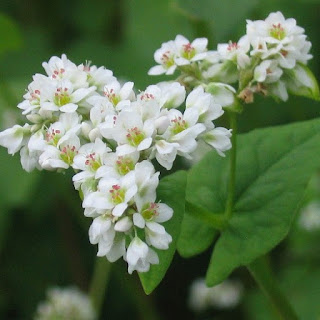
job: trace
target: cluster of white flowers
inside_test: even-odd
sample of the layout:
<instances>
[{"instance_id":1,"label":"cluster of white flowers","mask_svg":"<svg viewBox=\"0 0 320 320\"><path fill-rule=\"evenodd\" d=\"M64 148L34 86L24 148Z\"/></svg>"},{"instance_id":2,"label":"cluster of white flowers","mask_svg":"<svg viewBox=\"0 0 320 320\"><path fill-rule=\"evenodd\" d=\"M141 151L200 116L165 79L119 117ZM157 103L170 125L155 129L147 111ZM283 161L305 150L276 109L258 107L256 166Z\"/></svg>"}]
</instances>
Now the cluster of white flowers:
<instances>
[{"instance_id":1,"label":"cluster of white flowers","mask_svg":"<svg viewBox=\"0 0 320 320\"><path fill-rule=\"evenodd\" d=\"M87 295L83 293L74 287L66 288L62 289L57 287L56 288L52 288L47 291L47 300L39 304L34 319L39 320L95 320L96 318L95 312Z\"/></svg>"},{"instance_id":2,"label":"cluster of white flowers","mask_svg":"<svg viewBox=\"0 0 320 320\"><path fill-rule=\"evenodd\" d=\"M281 12L271 13L265 20L247 21L247 33L236 42L217 44L217 50L207 51L207 39L202 38L194 40L191 44L186 38L178 35L175 40L165 43L155 53L155 61L159 64L149 70L149 74L154 75L165 73L170 75L177 69L186 74L186 77L181 77L182 82L194 84L198 81L205 83L216 82L222 84L239 82L239 97L247 103L253 102L253 93L261 93L284 101L288 99L288 92L298 94L307 95L310 90L313 94L317 86L313 78L305 67L308 60L312 58L310 52L311 44L304 33L304 29L296 25L296 19L285 19ZM224 88L236 92L232 88L224 86ZM186 65L193 67L186 69Z\"/></svg>"},{"instance_id":3,"label":"cluster of white flowers","mask_svg":"<svg viewBox=\"0 0 320 320\"><path fill-rule=\"evenodd\" d=\"M237 306L241 299L243 291L243 287L239 282L231 280L227 280L211 288L207 287L204 278L200 278L195 280L194 280L190 287L189 294L189 298L188 302L190 309L196 312L201 312L207 310L211 308L224 309L233 308Z\"/></svg>"},{"instance_id":4,"label":"cluster of white flowers","mask_svg":"<svg viewBox=\"0 0 320 320\"><path fill-rule=\"evenodd\" d=\"M93 219L89 232L89 239L92 244L98 244L98 256L105 256L110 262L122 258L127 261L129 274L134 271L145 272L149 270L151 264L158 264L158 255L152 248L167 250L172 239L161 223L165 222L172 217L173 211L167 204L157 201L156 191L159 181L160 172L156 172L152 161L156 161L167 170L171 169L174 161L178 155L187 158L195 151L199 140L204 140L221 155L231 147L230 139L231 130L214 126L213 121L224 113L221 105L216 102L213 95L204 91L203 87L198 86L187 95L185 87L177 82L166 82L149 86L142 92L135 94L132 81L121 85L110 70L88 64L75 65L64 55L60 57L52 57L48 63L42 63L47 75L36 74L23 100L18 106L29 121L23 125L16 125L0 133L0 145L7 147L10 154L20 151L22 167L27 171L38 169L62 171L72 167L76 173L73 177L74 186L80 193L83 199L84 215ZM183 43L182 38L176 39Z\"/></svg>"}]
</instances>

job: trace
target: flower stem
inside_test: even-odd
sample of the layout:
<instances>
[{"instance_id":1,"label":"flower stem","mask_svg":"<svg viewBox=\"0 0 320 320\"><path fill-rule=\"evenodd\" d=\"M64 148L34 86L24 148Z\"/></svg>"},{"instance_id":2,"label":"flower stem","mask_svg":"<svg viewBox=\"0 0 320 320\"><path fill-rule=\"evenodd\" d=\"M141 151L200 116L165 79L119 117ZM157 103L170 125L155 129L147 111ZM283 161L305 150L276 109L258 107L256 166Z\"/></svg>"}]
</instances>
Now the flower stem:
<instances>
[{"instance_id":1,"label":"flower stem","mask_svg":"<svg viewBox=\"0 0 320 320\"><path fill-rule=\"evenodd\" d=\"M236 143L237 135L237 122L236 115L233 111L229 113L230 119L230 127L232 130L232 138L231 136L232 147L230 157L230 168L229 172L228 191L228 199L227 197L225 216L228 221L231 217L233 212L233 208L235 191L235 187L236 165L236 151L237 147Z\"/></svg>"},{"instance_id":2,"label":"flower stem","mask_svg":"<svg viewBox=\"0 0 320 320\"><path fill-rule=\"evenodd\" d=\"M274 278L267 258L268 257L264 256L259 258L249 265L247 267L253 277L263 292L272 304L275 313L278 319L285 320L298 320L298 318L289 302L280 289L277 284L277 282Z\"/></svg>"},{"instance_id":3,"label":"flower stem","mask_svg":"<svg viewBox=\"0 0 320 320\"><path fill-rule=\"evenodd\" d=\"M99 315L100 315L107 286L111 269L111 264L105 257L101 258L97 257L95 263L94 270L90 286L89 293L90 298L94 308L96 312L97 319L99 319Z\"/></svg>"}]
</instances>

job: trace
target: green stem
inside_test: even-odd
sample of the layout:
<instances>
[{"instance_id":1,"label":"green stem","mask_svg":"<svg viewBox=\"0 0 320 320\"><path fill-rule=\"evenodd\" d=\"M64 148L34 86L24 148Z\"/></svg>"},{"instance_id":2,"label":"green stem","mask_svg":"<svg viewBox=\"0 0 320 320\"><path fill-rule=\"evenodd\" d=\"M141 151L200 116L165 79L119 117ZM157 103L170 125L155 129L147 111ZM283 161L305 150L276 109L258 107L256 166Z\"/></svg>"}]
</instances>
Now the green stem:
<instances>
[{"instance_id":1,"label":"green stem","mask_svg":"<svg viewBox=\"0 0 320 320\"><path fill-rule=\"evenodd\" d=\"M95 264L94 269L89 291L89 295L94 308L98 319L101 312L102 307L109 278L111 268L111 264L105 257L101 258L97 257Z\"/></svg>"},{"instance_id":2,"label":"green stem","mask_svg":"<svg viewBox=\"0 0 320 320\"><path fill-rule=\"evenodd\" d=\"M284 320L298 320L298 318L289 302L280 289L276 281L273 276L270 266L269 262L266 256L264 256L259 258L249 265L247 267L253 277L263 292L272 304L275 313L279 319Z\"/></svg>"},{"instance_id":3,"label":"green stem","mask_svg":"<svg viewBox=\"0 0 320 320\"><path fill-rule=\"evenodd\" d=\"M232 130L232 135L231 139L232 147L230 157L230 168L229 172L228 191L228 199L227 197L225 216L228 221L231 217L233 212L233 208L235 191L235 186L236 164L236 151L237 147L236 143L237 129L237 122L236 115L233 111L229 113L230 119L230 126Z\"/></svg>"}]
</instances>

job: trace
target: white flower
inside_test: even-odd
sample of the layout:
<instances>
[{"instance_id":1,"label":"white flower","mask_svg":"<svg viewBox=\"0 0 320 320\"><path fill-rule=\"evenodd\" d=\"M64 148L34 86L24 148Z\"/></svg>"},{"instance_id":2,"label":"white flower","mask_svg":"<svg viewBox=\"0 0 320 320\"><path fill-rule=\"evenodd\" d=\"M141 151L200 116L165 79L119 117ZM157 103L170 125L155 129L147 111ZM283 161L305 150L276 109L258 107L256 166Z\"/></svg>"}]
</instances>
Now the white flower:
<instances>
[{"instance_id":1,"label":"white flower","mask_svg":"<svg viewBox=\"0 0 320 320\"><path fill-rule=\"evenodd\" d=\"M233 308L238 305L242 296L243 289L241 284L235 281L227 280L211 288L208 288L205 283L205 279L200 278L195 280L190 287L189 298L189 305L192 310L198 312L204 311L213 307L220 309L224 309Z\"/></svg>"},{"instance_id":2,"label":"white flower","mask_svg":"<svg viewBox=\"0 0 320 320\"><path fill-rule=\"evenodd\" d=\"M149 246L136 236L131 242L127 250L126 259L128 263L128 271L131 275L134 270L136 270L139 272L147 272L150 268L150 264L159 264L159 259L155 251L148 247Z\"/></svg>"},{"instance_id":3,"label":"white flower","mask_svg":"<svg viewBox=\"0 0 320 320\"><path fill-rule=\"evenodd\" d=\"M47 291L47 300L39 304L36 311L35 320L48 320L57 319L80 320L96 320L96 315L88 296L80 291L76 287L62 288L57 288L52 288Z\"/></svg>"},{"instance_id":4,"label":"white flower","mask_svg":"<svg viewBox=\"0 0 320 320\"><path fill-rule=\"evenodd\" d=\"M177 151L179 147L179 143L171 143L164 140L157 140L155 146L155 156L159 164L161 165L168 170L170 170L177 155Z\"/></svg>"},{"instance_id":5,"label":"white flower","mask_svg":"<svg viewBox=\"0 0 320 320\"><path fill-rule=\"evenodd\" d=\"M87 75L84 71L79 69L74 63L69 60L65 54L62 54L61 58L54 56L50 58L49 62L43 62L42 66L45 70L48 76L54 81L68 80L72 82L73 88L77 89L80 88L84 88L88 87L87 79Z\"/></svg>"},{"instance_id":6,"label":"white flower","mask_svg":"<svg viewBox=\"0 0 320 320\"><path fill-rule=\"evenodd\" d=\"M103 66L98 68L98 67L94 65L89 65L92 63L90 62L85 63L87 64L82 64L78 66L78 69L85 72L87 75L87 81L90 87L91 86L95 86L99 92L103 92L104 86L116 80L117 79L113 76L113 72L111 70L107 69Z\"/></svg>"},{"instance_id":7,"label":"white flower","mask_svg":"<svg viewBox=\"0 0 320 320\"><path fill-rule=\"evenodd\" d=\"M41 153L42 152L36 151L29 151L31 150L27 147L29 146L25 146L21 148L20 153L20 159L22 167L25 171L30 172L36 168L39 170L42 170L41 166L39 164L39 157Z\"/></svg>"},{"instance_id":8,"label":"white flower","mask_svg":"<svg viewBox=\"0 0 320 320\"><path fill-rule=\"evenodd\" d=\"M97 171L103 164L103 160L106 154L111 151L101 139L97 138L94 143L89 143L84 145L79 149L77 154L74 158L72 167L77 170L82 170L81 172L73 176L73 180L76 189L79 189L79 185L87 179L89 179L95 176Z\"/></svg>"},{"instance_id":9,"label":"white flower","mask_svg":"<svg viewBox=\"0 0 320 320\"><path fill-rule=\"evenodd\" d=\"M257 82L261 82L270 83L277 82L283 74L283 70L278 66L278 62L275 60L264 60L255 68L254 73L254 78Z\"/></svg>"},{"instance_id":10,"label":"white flower","mask_svg":"<svg viewBox=\"0 0 320 320\"><path fill-rule=\"evenodd\" d=\"M192 91L188 96L186 100L186 109L191 108L197 111L198 115L198 121L202 123L206 123L216 119L221 116L224 112L221 105L216 103L213 97L210 93L205 93L203 87L199 86Z\"/></svg>"},{"instance_id":11,"label":"white flower","mask_svg":"<svg viewBox=\"0 0 320 320\"><path fill-rule=\"evenodd\" d=\"M119 178L129 173L130 171L134 170L135 166L139 159L139 152L134 152L124 156L120 156L116 153L109 153L104 156L103 161L104 165L99 168L96 173L96 178Z\"/></svg>"},{"instance_id":12,"label":"white flower","mask_svg":"<svg viewBox=\"0 0 320 320\"><path fill-rule=\"evenodd\" d=\"M217 49L218 52L222 61L229 60L230 60L236 63L240 69L243 69L247 67L250 63L250 59L248 55L247 54L250 48L250 44L249 40L247 36L244 36L240 38L238 42L231 42L222 44L218 44Z\"/></svg>"},{"instance_id":13,"label":"white flower","mask_svg":"<svg viewBox=\"0 0 320 320\"><path fill-rule=\"evenodd\" d=\"M192 63L190 62L198 61L202 60L206 58L207 50L208 39L204 38L198 38L193 41L190 43L188 39L181 35L177 35L174 42L175 42L176 50L178 51L178 55L177 56L174 60L177 65L180 66L186 65Z\"/></svg>"},{"instance_id":14,"label":"white flower","mask_svg":"<svg viewBox=\"0 0 320 320\"><path fill-rule=\"evenodd\" d=\"M73 164L73 160L78 151L80 147L80 140L75 134L65 135L63 141L60 140L58 146L49 145L45 147L44 151L39 158L39 162L42 168L48 170L52 170L60 168L67 169Z\"/></svg>"},{"instance_id":15,"label":"white flower","mask_svg":"<svg viewBox=\"0 0 320 320\"><path fill-rule=\"evenodd\" d=\"M48 78L41 74L37 74L33 76L33 80L28 86L28 92L23 96L25 100L18 104L18 108L23 110L22 114L25 115L31 112L38 112L44 102L49 101L50 97L51 97L55 87L55 83Z\"/></svg>"},{"instance_id":16,"label":"white flower","mask_svg":"<svg viewBox=\"0 0 320 320\"><path fill-rule=\"evenodd\" d=\"M172 240L172 237L168 234L163 226L158 223L164 222L170 219L173 214L173 210L167 205L162 203L158 203L150 202L151 203L146 203L142 206L138 205L138 212L133 215L133 222L137 227L141 228L145 228L146 242L154 247L163 250L167 250Z\"/></svg>"},{"instance_id":17,"label":"white flower","mask_svg":"<svg viewBox=\"0 0 320 320\"><path fill-rule=\"evenodd\" d=\"M124 107L130 105L130 101L135 99L135 95L133 89L134 83L132 82L126 82L122 87L121 84L116 80L109 84L105 85L103 92L104 96L108 99L117 110L121 110Z\"/></svg>"},{"instance_id":18,"label":"white flower","mask_svg":"<svg viewBox=\"0 0 320 320\"><path fill-rule=\"evenodd\" d=\"M163 136L168 142L173 143L178 143L179 147L177 148L178 154L188 158L188 154L192 152L196 149L197 145L196 138L206 129L205 125L201 123L197 123L199 116L198 111L194 108L187 108L183 114L179 111L175 109L171 109L168 115L171 122L168 128Z\"/></svg>"},{"instance_id":19,"label":"white flower","mask_svg":"<svg viewBox=\"0 0 320 320\"><path fill-rule=\"evenodd\" d=\"M89 239L91 244L98 244L98 249L97 256L106 256L109 251L111 250L116 233L114 229L114 224L111 217L106 215L102 215L95 218L92 223L89 229Z\"/></svg>"},{"instance_id":20,"label":"white flower","mask_svg":"<svg viewBox=\"0 0 320 320\"><path fill-rule=\"evenodd\" d=\"M161 44L161 48L156 50L154 54L154 59L159 65L152 67L148 72L149 75L158 75L166 73L164 74L170 75L174 73L176 69L175 58L175 57L177 53L177 49L174 41L171 41Z\"/></svg>"},{"instance_id":21,"label":"white flower","mask_svg":"<svg viewBox=\"0 0 320 320\"><path fill-rule=\"evenodd\" d=\"M122 215L127 208L130 200L134 197L137 192L137 187L135 183L135 177L134 172L130 172L130 173L119 179L111 178L107 179L103 178L99 181L98 187L98 191L90 193L84 198L83 205L84 208L94 208L100 210L111 210L112 214L113 215L118 217Z\"/></svg>"},{"instance_id":22,"label":"white flower","mask_svg":"<svg viewBox=\"0 0 320 320\"><path fill-rule=\"evenodd\" d=\"M58 111L71 113L76 111L84 98L88 97L94 90L95 92L96 87L74 89L73 84L68 80L63 80L59 82L58 81L48 102L44 102L41 107L45 110L50 111Z\"/></svg>"},{"instance_id":23,"label":"white flower","mask_svg":"<svg viewBox=\"0 0 320 320\"><path fill-rule=\"evenodd\" d=\"M29 124L25 124L23 127L19 125L15 125L11 128L9 128L1 132L0 133L0 145L7 148L8 149L8 153L13 155L17 152L26 144L31 133L30 131L31 127Z\"/></svg>"},{"instance_id":24,"label":"white flower","mask_svg":"<svg viewBox=\"0 0 320 320\"><path fill-rule=\"evenodd\" d=\"M213 97L216 104L220 105L224 108L232 107L236 102L235 96L236 94L236 90L231 86L227 84L223 83L215 82L211 82L206 88L206 92L210 93Z\"/></svg>"},{"instance_id":25,"label":"white flower","mask_svg":"<svg viewBox=\"0 0 320 320\"><path fill-rule=\"evenodd\" d=\"M211 146L217 151L220 156L225 156L224 152L232 148L231 140L230 139L232 134L232 130L221 127L218 127L203 134L202 137L205 142Z\"/></svg>"},{"instance_id":26,"label":"white flower","mask_svg":"<svg viewBox=\"0 0 320 320\"><path fill-rule=\"evenodd\" d=\"M117 152L120 155L125 155L137 151L142 151L148 149L151 145L153 140L152 136L153 136L155 130L154 125L154 121L151 119L149 119L144 122L139 114L135 112L122 111L116 119L112 134L113 139L118 143Z\"/></svg>"},{"instance_id":27,"label":"white flower","mask_svg":"<svg viewBox=\"0 0 320 320\"><path fill-rule=\"evenodd\" d=\"M159 104L161 108L165 108L169 109L173 108L177 108L184 102L186 94L186 91L184 86L177 82L162 82L157 84L157 85L161 90L161 95L159 100Z\"/></svg>"}]
</instances>

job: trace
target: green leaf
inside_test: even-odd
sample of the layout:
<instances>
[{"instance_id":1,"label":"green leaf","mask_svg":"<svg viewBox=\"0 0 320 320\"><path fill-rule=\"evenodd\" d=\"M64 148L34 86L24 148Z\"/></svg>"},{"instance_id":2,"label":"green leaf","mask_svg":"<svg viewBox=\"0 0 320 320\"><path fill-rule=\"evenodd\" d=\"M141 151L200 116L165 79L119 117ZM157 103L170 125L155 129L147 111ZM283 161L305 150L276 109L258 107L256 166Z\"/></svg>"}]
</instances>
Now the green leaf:
<instances>
[{"instance_id":1,"label":"green leaf","mask_svg":"<svg viewBox=\"0 0 320 320\"><path fill-rule=\"evenodd\" d=\"M167 222L163 224L167 232L171 235L173 240L168 250L156 250L160 261L158 265L152 265L149 272L145 273L138 273L143 287L146 294L150 294L159 284L165 275L166 272L170 265L176 250L176 246L180 231L181 224L185 209L185 197L186 179L187 175L185 171L179 171L171 175L165 177L161 180L157 190L158 200L170 206L174 211L173 217Z\"/></svg>"},{"instance_id":2,"label":"green leaf","mask_svg":"<svg viewBox=\"0 0 320 320\"><path fill-rule=\"evenodd\" d=\"M222 281L237 267L248 264L277 245L288 233L292 220L302 198L308 182L320 163L320 119L282 126L255 130L250 133L239 136L237 162L236 186L234 211L228 227L224 229L215 244L207 274L207 284L212 286ZM211 212L223 212L227 197L228 159L224 159L211 152L189 172L187 191L187 201L197 204ZM202 235L195 232L189 236L194 242L203 243ZM209 229L208 225L202 227Z\"/></svg>"},{"instance_id":3,"label":"green leaf","mask_svg":"<svg viewBox=\"0 0 320 320\"><path fill-rule=\"evenodd\" d=\"M0 14L0 40L1 38L0 45L0 55L8 51L15 50L19 48L21 44L21 35L18 27L14 21L9 17L1 13Z\"/></svg>"}]
</instances>

